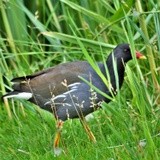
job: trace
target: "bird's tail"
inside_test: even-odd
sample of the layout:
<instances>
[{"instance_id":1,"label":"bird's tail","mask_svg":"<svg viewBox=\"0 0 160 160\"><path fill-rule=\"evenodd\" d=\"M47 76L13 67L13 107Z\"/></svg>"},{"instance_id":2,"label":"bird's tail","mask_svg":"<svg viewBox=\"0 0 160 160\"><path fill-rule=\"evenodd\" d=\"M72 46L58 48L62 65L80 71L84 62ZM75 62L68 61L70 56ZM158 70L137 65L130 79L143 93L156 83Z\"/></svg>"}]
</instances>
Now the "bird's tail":
<instances>
[{"instance_id":1,"label":"bird's tail","mask_svg":"<svg viewBox=\"0 0 160 160\"><path fill-rule=\"evenodd\" d=\"M12 98L21 99L30 100L28 99L32 98L32 93L28 92L12 91L2 96L2 99L7 98Z\"/></svg>"},{"instance_id":2,"label":"bird's tail","mask_svg":"<svg viewBox=\"0 0 160 160\"><path fill-rule=\"evenodd\" d=\"M29 89L27 81L27 78L25 77L17 77L19 78L12 79L11 82L13 83L12 88L14 90L2 96L2 99L7 98L12 98L21 99L30 100L28 99L32 98L32 94Z\"/></svg>"}]
</instances>

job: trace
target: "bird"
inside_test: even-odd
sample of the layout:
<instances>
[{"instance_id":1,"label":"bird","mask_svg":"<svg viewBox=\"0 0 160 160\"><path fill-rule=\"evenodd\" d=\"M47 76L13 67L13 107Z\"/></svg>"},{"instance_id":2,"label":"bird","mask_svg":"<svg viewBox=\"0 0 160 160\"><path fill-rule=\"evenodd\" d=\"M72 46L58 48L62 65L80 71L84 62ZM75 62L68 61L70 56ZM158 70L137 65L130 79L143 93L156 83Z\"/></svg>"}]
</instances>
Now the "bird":
<instances>
[{"instance_id":1,"label":"bird","mask_svg":"<svg viewBox=\"0 0 160 160\"><path fill-rule=\"evenodd\" d=\"M13 83L12 88L14 90L4 95L3 94L3 99L13 98L20 99L24 99L29 101L37 105L41 108L50 112L53 113L56 120L56 125L57 131L56 131L53 145L55 150L59 147L59 143L61 135L61 132L64 121L70 119L79 118L90 139L94 142L97 142L84 117L101 107L101 103L105 102L108 103L111 101L113 96L115 96L120 89L123 83L124 79L125 67L126 63L132 59L131 49L128 43L124 43L122 44L118 44L109 55L105 63L97 62L97 66L103 76L100 76L92 67L87 61L79 61L64 63L52 67L30 75L15 78L10 81ZM135 55L136 59L145 59L146 57L142 54L136 50ZM101 77L105 76L105 80Z\"/></svg>"}]
</instances>

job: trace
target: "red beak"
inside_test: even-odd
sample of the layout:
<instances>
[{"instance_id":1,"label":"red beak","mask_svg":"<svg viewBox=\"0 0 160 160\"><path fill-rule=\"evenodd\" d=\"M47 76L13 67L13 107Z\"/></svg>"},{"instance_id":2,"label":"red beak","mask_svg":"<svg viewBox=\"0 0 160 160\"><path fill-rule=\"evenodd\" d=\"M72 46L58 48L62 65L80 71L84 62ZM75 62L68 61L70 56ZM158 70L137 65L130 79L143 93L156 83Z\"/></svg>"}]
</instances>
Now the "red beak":
<instances>
[{"instance_id":1,"label":"red beak","mask_svg":"<svg viewBox=\"0 0 160 160\"><path fill-rule=\"evenodd\" d=\"M139 52L137 50L136 52L136 58L139 59L146 59L146 56L145 56Z\"/></svg>"}]
</instances>

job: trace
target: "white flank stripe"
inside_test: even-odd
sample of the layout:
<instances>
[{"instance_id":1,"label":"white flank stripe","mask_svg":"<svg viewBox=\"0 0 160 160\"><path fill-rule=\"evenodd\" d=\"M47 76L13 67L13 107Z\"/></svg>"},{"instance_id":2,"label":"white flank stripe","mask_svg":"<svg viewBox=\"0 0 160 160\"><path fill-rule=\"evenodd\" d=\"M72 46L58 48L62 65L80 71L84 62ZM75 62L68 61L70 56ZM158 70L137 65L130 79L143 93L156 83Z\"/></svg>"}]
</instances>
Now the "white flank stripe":
<instances>
[{"instance_id":1,"label":"white flank stripe","mask_svg":"<svg viewBox=\"0 0 160 160\"><path fill-rule=\"evenodd\" d=\"M51 98L52 99L44 104L44 105L48 105L49 104L54 103L55 100L63 98L62 101L66 98L66 95L71 93L75 91L77 91L77 89L72 89L68 91L63 93L64 94L61 94ZM79 84L79 83L78 82L78 84ZM71 83L71 85L72 85L72 84Z\"/></svg>"},{"instance_id":2,"label":"white flank stripe","mask_svg":"<svg viewBox=\"0 0 160 160\"><path fill-rule=\"evenodd\" d=\"M51 103L51 101L49 101L44 104L45 105L50 105Z\"/></svg>"},{"instance_id":3,"label":"white flank stripe","mask_svg":"<svg viewBox=\"0 0 160 160\"><path fill-rule=\"evenodd\" d=\"M77 89L78 87L79 86L75 86L71 87L71 89Z\"/></svg>"},{"instance_id":4,"label":"white flank stripe","mask_svg":"<svg viewBox=\"0 0 160 160\"><path fill-rule=\"evenodd\" d=\"M31 98L32 97L32 93L26 92L22 92L20 93L19 93L15 95L10 95L6 96L6 98L10 98L23 99L27 100Z\"/></svg>"},{"instance_id":5,"label":"white flank stripe","mask_svg":"<svg viewBox=\"0 0 160 160\"><path fill-rule=\"evenodd\" d=\"M78 89L74 89L70 90L66 92L63 93L64 95L69 94L77 90Z\"/></svg>"},{"instance_id":6,"label":"white flank stripe","mask_svg":"<svg viewBox=\"0 0 160 160\"><path fill-rule=\"evenodd\" d=\"M76 83L74 83L67 86L69 87L73 87L77 86L78 88L78 85L82 84L78 82Z\"/></svg>"},{"instance_id":7,"label":"white flank stripe","mask_svg":"<svg viewBox=\"0 0 160 160\"><path fill-rule=\"evenodd\" d=\"M65 98L66 96L62 94L60 95L59 95L55 97L52 98L52 102L53 101L58 98Z\"/></svg>"}]
</instances>

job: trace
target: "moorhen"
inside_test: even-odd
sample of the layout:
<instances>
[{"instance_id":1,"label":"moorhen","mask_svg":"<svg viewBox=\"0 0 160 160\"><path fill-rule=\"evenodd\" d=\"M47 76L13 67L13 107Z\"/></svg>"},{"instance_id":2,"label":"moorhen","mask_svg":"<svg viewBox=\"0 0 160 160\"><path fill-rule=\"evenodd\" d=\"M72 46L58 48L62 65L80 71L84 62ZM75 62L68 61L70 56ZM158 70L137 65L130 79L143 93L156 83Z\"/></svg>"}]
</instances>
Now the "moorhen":
<instances>
[{"instance_id":1,"label":"moorhen","mask_svg":"<svg viewBox=\"0 0 160 160\"><path fill-rule=\"evenodd\" d=\"M25 99L41 107L41 108L53 113L57 121L57 132L55 136L54 143L54 147L55 151L58 147L60 138L60 131L62 127L63 122L68 119L80 118L82 124L87 132L89 137L92 141L96 141L95 138L86 122L84 117L88 114L96 110L100 106L103 101L108 103L111 99L108 97L112 97L116 94L117 90L121 88L124 79L125 65L132 57L130 49L129 44L119 44L111 53L108 58L105 65L102 63L98 63L98 66L101 72L107 80L109 85L105 84L101 77L94 70L87 61L79 61L61 64L51 68L27 76L15 78L10 82L13 82L13 91L3 96L4 99L8 98L12 98ZM138 59L143 59L145 56L138 52L137 51L135 57ZM107 97L100 93L106 93ZM96 91L97 88L100 92Z\"/></svg>"}]
</instances>

